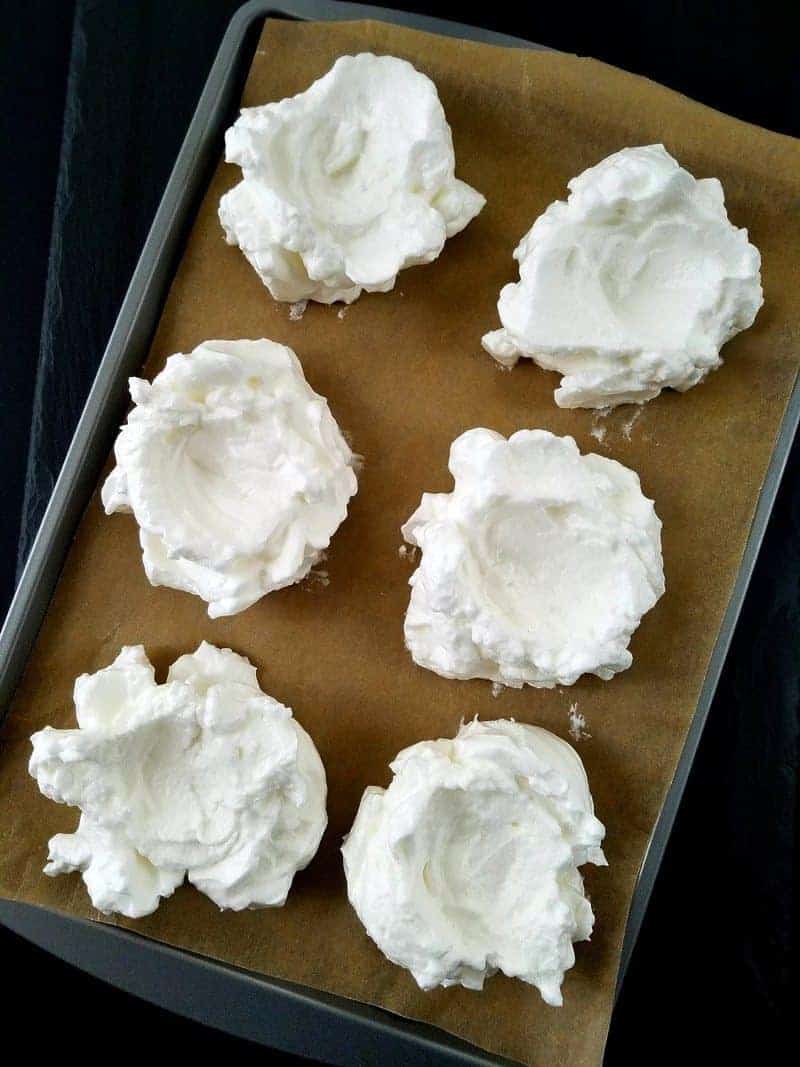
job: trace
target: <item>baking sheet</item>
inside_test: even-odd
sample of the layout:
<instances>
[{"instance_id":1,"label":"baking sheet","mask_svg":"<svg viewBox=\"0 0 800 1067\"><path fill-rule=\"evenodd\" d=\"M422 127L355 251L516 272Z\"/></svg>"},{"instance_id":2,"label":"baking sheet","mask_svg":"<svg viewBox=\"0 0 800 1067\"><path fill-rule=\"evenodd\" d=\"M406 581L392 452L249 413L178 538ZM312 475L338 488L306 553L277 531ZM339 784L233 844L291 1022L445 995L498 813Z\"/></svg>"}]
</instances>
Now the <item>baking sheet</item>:
<instances>
[{"instance_id":1,"label":"baking sheet","mask_svg":"<svg viewBox=\"0 0 800 1067\"><path fill-rule=\"evenodd\" d=\"M649 835L674 770L741 558L755 504L798 365L796 287L798 143L736 122L635 77L575 57L505 50L438 38L377 23L316 25L276 22L266 26L243 97L246 106L300 91L343 53L369 49L405 56L435 79L454 132L459 175L485 193L489 205L434 265L403 272L393 294L365 296L345 312L311 305L298 323L271 300L239 252L225 245L215 214L219 195L237 180L238 171L221 165L200 211L147 364L146 375L157 373L167 355L210 337L268 336L296 347L312 386L329 397L334 413L367 461L349 518L334 540L326 567L331 584L311 581L274 595L235 619L209 621L200 600L146 584L131 518L104 518L96 497L89 507L3 734L0 893L92 917L80 878L46 879L40 874L49 835L75 827L75 813L43 800L26 774L29 733L45 724L72 724L72 678L110 662L121 644L143 642L161 670L203 638L238 649L258 664L263 688L290 705L315 739L328 768L330 825L321 849L281 911L222 915L196 891L184 887L153 916L130 925L142 933L252 969L369 1002L436 1023L485 1048L530 1063L596 1063L602 1054L628 902ZM565 981L565 1008L547 1008L531 988L497 976L480 995L457 989L422 995L408 975L383 960L347 906L338 848L366 783L387 783L386 764L400 747L425 737L453 734L462 716L512 716L567 734L569 707L576 702L593 737L579 743L607 835L608 870L585 869L597 919L596 932ZM634 667L611 682L583 681L566 691L509 693L493 698L487 682L452 683L414 667L401 645L410 564L399 557L399 528L423 492L448 489L447 450L454 435L475 424L509 433L521 426L543 426L636 468L663 521L667 593L633 638ZM627 407L599 423L590 412L561 412L551 400L557 379L524 362L509 375L480 351L480 334L497 324L495 304L500 285L516 276L510 252L533 219L580 170L622 146L661 140L698 177L716 173L724 182L732 221L748 227L764 258L765 305L754 328L726 347L726 367L686 396L664 395L637 414Z\"/></svg>"}]
</instances>

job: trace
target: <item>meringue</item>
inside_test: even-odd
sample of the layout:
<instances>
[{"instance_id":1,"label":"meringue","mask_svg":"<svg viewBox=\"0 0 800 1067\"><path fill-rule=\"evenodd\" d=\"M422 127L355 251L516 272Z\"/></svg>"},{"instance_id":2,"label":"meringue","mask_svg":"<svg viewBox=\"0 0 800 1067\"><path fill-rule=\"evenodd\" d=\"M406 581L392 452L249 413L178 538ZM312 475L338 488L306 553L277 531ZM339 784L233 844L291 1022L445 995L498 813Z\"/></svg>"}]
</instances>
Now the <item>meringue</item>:
<instances>
[{"instance_id":1,"label":"meringue","mask_svg":"<svg viewBox=\"0 0 800 1067\"><path fill-rule=\"evenodd\" d=\"M498 970L536 986L547 1004L560 1005L563 975L576 961L572 942L589 939L595 919L577 867L585 863L607 865L600 846L606 831L596 817L583 764L571 746L546 730L510 721L474 722L462 726L454 740L423 741L402 751L390 766L394 776L387 790L368 786L342 849L349 899L369 935L392 962L410 970L422 990L458 985L477 990Z\"/></svg>"},{"instance_id":2,"label":"meringue","mask_svg":"<svg viewBox=\"0 0 800 1067\"><path fill-rule=\"evenodd\" d=\"M104 484L101 496L106 513L133 512L139 527L145 572L151 583L190 592L206 600L211 618L242 612L266 594L301 580L321 557L347 513L348 501L358 490L353 455L329 409L327 401L312 390L292 349L265 339L254 341L207 341L189 355L173 354L151 384L133 377L129 385L134 406L114 445L117 465Z\"/></svg>"},{"instance_id":3,"label":"meringue","mask_svg":"<svg viewBox=\"0 0 800 1067\"><path fill-rule=\"evenodd\" d=\"M243 657L203 642L193 654L181 656L170 668L166 684L158 685L143 646L125 646L110 667L77 678L74 693L78 729L44 729L33 735L30 772L47 798L82 809L76 832L56 835L49 842L48 876L80 870L95 909L136 918L152 913L186 878L223 910L284 905L295 872L311 862L327 824L325 771L313 742L285 706L260 691L255 668Z\"/></svg>"},{"instance_id":4,"label":"meringue","mask_svg":"<svg viewBox=\"0 0 800 1067\"><path fill-rule=\"evenodd\" d=\"M463 433L451 445L449 465L455 484L452 493L424 494L418 508L401 529L406 541L422 550L422 560L410 579L412 590L405 621L405 641L416 663L450 679L484 678L511 687L571 685L585 672L607 679L632 664L628 643L641 618L665 591L660 538L661 523L651 501L642 494L638 476L620 463L594 454L581 455L574 440L541 430L520 430L507 439L493 431L479 427Z\"/></svg>"},{"instance_id":5,"label":"meringue","mask_svg":"<svg viewBox=\"0 0 800 1067\"><path fill-rule=\"evenodd\" d=\"M513 255L519 262L520 282L504 286L497 304L503 328L484 335L483 346L499 363L511 368L522 355L563 376L554 398L559 406L597 408L649 401L667 387L683 392L702 381L710 371L721 365L720 346L752 324L763 301L759 252L748 240L748 232L729 223L721 183L715 178L697 180L658 144L619 151L569 181L569 199L552 203L523 238Z\"/></svg>"},{"instance_id":6,"label":"meringue","mask_svg":"<svg viewBox=\"0 0 800 1067\"><path fill-rule=\"evenodd\" d=\"M454 176L455 162L451 132L433 82L404 59L365 53L340 57L328 73L295 97L243 110L225 137L225 159L242 168L243 180L221 198L218 214L229 244L239 246L275 300L294 302L309 299L328 304L337 301L352 302L364 291L391 291L400 269L436 260L446 240L461 231L483 208L485 197Z\"/></svg>"}]
</instances>

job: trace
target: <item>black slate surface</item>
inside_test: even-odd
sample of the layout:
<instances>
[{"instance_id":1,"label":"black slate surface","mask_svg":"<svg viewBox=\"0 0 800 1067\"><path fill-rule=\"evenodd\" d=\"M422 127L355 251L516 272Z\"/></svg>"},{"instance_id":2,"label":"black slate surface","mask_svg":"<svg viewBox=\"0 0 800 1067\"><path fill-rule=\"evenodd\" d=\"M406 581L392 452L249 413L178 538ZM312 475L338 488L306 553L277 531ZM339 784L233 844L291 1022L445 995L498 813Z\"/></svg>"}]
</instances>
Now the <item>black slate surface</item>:
<instances>
[{"instance_id":1,"label":"black slate surface","mask_svg":"<svg viewBox=\"0 0 800 1067\"><path fill-rule=\"evenodd\" d=\"M3 339L0 397L9 447L4 486L2 575L9 587L15 558L23 562L210 63L237 0L141 0L137 3L77 0L39 354L31 326L38 319L47 211L56 169L56 117L64 100L61 82L72 4L30 3L2 40L4 66L14 70L14 90L34 114L36 132L4 170L8 204L15 194L22 206L12 217L12 240L3 244L2 267L11 299ZM714 1061L741 1062L752 1045L770 1061L790 1014L794 928L793 864L797 839L797 780L800 713L800 448L796 444L614 1022L606 1060L609 1065L713 1056ZM489 11L442 3L400 5L432 14L470 21L612 62L648 75L737 116L798 135L800 65L784 7L767 4L662 3L586 9L494 4ZM178 1043L191 1044L189 1024L174 1025L156 1011L100 989L93 980L72 976L75 1012L86 996L99 997L108 1021L137 1019ZM59 987L63 1004L65 967L5 937L7 957ZM23 463L22 444L30 429L30 447L18 553L15 544ZM242 1058L253 1051L231 1039L213 1049ZM8 150L19 111L5 110Z\"/></svg>"},{"instance_id":2,"label":"black slate surface","mask_svg":"<svg viewBox=\"0 0 800 1067\"><path fill-rule=\"evenodd\" d=\"M43 0L34 0L22 16L10 4L0 32L0 81L5 93L0 109L0 151L4 154L0 171L0 272L4 312L0 317L0 412L3 426L2 453L4 461L0 517L0 610L3 614L13 592L20 521L25 488L32 399L39 353L39 340L57 179L74 4L66 1L52 12L51 30L33 42L34 32L46 14Z\"/></svg>"}]
</instances>

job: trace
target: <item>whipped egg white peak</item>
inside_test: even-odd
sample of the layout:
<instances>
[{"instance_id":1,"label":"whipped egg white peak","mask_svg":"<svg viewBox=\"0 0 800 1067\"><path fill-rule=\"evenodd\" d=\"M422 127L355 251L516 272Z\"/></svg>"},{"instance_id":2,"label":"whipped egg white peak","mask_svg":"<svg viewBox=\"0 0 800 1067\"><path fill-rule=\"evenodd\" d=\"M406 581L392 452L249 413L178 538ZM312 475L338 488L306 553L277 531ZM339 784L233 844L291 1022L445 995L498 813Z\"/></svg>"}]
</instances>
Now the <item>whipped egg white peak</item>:
<instances>
[{"instance_id":1,"label":"whipped egg white peak","mask_svg":"<svg viewBox=\"0 0 800 1067\"><path fill-rule=\"evenodd\" d=\"M576 961L572 942L589 939L595 919L578 868L583 864L606 865L601 846L605 829L596 817L583 763L570 745L543 729L507 720L478 722L463 724L455 738L420 742L402 751L390 765L394 776L388 788L367 787L353 826L342 847L349 899L370 937L391 962L408 969L423 990L458 985L480 991L486 978L499 971L535 985L548 1005L560 1005L563 975Z\"/></svg>"},{"instance_id":2,"label":"whipped egg white peak","mask_svg":"<svg viewBox=\"0 0 800 1067\"><path fill-rule=\"evenodd\" d=\"M172 355L152 383L134 377L129 381L134 406L114 445L117 465L104 484L101 496L106 513L132 512L139 526L145 572L151 583L190 592L206 600L211 618L242 612L266 594L300 581L320 558L347 513L348 501L358 490L352 454L325 400L309 387L295 353L286 346L265 340L206 341L188 355Z\"/></svg>"},{"instance_id":3,"label":"whipped egg white peak","mask_svg":"<svg viewBox=\"0 0 800 1067\"><path fill-rule=\"evenodd\" d=\"M483 346L499 363L511 368L522 355L563 376L554 398L560 407L606 408L620 404L647 402L668 387L684 392L722 364L720 350L727 340L751 325L763 301L759 252L748 240L748 233L729 222L722 187L716 177L697 180L659 145L621 150L569 181L569 199L552 203L523 238L513 255L519 263L520 281L503 287L498 304L502 328L484 335Z\"/></svg>"},{"instance_id":4,"label":"whipped egg white peak","mask_svg":"<svg viewBox=\"0 0 800 1067\"><path fill-rule=\"evenodd\" d=\"M405 621L405 641L416 663L450 679L484 678L511 687L570 685L586 672L607 680L633 663L628 644L641 619L665 591L659 520L635 473L614 460L593 454L581 455L574 440L542 430L520 430L507 439L492 430L477 427L460 435L451 445L449 467L455 482L452 493L423 494L419 507L401 529L406 541L422 550L420 565L410 578L412 590Z\"/></svg>"},{"instance_id":5,"label":"whipped egg white peak","mask_svg":"<svg viewBox=\"0 0 800 1067\"><path fill-rule=\"evenodd\" d=\"M57 834L49 842L48 876L80 870L95 909L136 918L150 913L186 879L224 910L284 905L295 873L307 865L315 854L327 822L325 770L312 740L292 717L292 711L261 691L254 667L241 655L203 642L193 654L182 656L171 665L166 683L159 685L142 646L125 646L110 666L77 679L74 690L77 724L75 729L44 728L33 735L29 769L46 798L82 809L77 831Z\"/></svg>"},{"instance_id":6,"label":"whipped egg white peak","mask_svg":"<svg viewBox=\"0 0 800 1067\"><path fill-rule=\"evenodd\" d=\"M352 302L364 291L386 292L394 287L399 270L436 260L448 238L460 232L481 210L486 199L456 176L452 135L434 83L404 59L365 53L339 57L330 71L297 96L245 110L226 134L226 160L242 168L243 180L220 199L219 216L229 244L238 245L275 300L294 302L309 299L324 303Z\"/></svg>"}]
</instances>

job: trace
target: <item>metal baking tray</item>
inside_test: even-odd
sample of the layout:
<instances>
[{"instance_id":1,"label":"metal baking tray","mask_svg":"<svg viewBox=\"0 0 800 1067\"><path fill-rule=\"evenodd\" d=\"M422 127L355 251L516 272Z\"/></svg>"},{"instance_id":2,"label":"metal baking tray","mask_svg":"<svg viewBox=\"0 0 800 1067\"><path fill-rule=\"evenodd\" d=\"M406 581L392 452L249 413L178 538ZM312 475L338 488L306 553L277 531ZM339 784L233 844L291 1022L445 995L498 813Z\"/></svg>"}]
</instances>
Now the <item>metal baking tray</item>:
<instances>
[{"instance_id":1,"label":"metal baking tray","mask_svg":"<svg viewBox=\"0 0 800 1067\"><path fill-rule=\"evenodd\" d=\"M449 21L397 11L328 0L251 0L234 15L222 42L149 233L0 636L0 717L5 715L46 612L77 525L95 487L127 405L127 380L144 362L186 236L222 146L224 130L233 117L265 17L339 21L369 18L476 41L519 48L543 47L515 37ZM0 921L26 938L93 975L170 1010L264 1045L335 1064L370 1063L402 1064L410 1057L434 1065L486 1065L504 1062L436 1028L363 1004L245 971L152 941L129 931L68 917L23 903L0 901ZM791 397L762 490L743 560L677 770L646 852L632 900L624 942L617 991L624 978L726 656L800 418L800 382Z\"/></svg>"}]
</instances>

